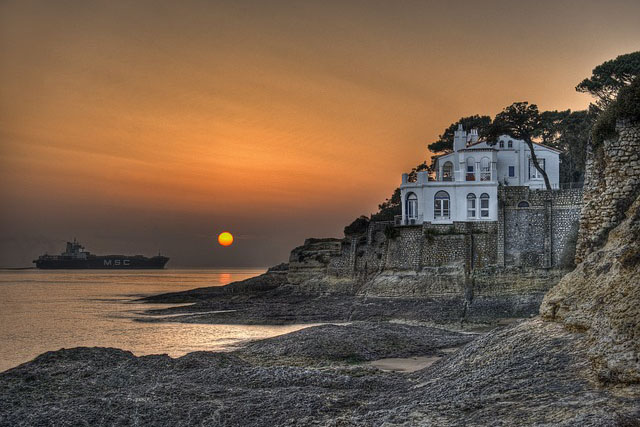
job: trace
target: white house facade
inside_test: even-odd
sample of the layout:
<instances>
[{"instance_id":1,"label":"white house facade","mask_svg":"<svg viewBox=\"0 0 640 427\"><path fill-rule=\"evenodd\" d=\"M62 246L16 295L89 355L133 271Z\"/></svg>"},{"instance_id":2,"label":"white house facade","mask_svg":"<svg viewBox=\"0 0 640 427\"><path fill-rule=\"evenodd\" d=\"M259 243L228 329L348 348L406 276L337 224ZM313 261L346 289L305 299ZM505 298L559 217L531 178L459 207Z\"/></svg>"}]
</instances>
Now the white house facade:
<instances>
[{"instance_id":1,"label":"white house facade","mask_svg":"<svg viewBox=\"0 0 640 427\"><path fill-rule=\"evenodd\" d=\"M497 221L498 185L525 186L535 189L545 189L544 179L531 162L531 152L524 141L501 135L495 145L489 145L485 142L479 142L477 130L473 129L468 134L460 125L454 136L454 148L452 152L438 156L435 160L435 180L430 180L428 172L418 172L416 182L408 182L408 174L402 174L401 194L402 198L402 216L395 221L403 225L420 224L424 222L439 223L452 223L456 221ZM559 188L559 150L539 144L534 144L534 150L540 164L547 174L553 188Z\"/></svg>"}]
</instances>

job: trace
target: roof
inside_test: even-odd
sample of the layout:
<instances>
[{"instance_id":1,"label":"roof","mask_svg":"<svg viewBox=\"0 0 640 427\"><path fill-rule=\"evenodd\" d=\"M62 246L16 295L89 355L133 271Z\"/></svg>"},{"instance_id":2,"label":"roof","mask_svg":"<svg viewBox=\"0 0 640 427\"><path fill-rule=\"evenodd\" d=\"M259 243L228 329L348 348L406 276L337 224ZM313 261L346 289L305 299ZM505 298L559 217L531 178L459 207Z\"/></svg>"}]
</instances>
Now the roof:
<instances>
[{"instance_id":1,"label":"roof","mask_svg":"<svg viewBox=\"0 0 640 427\"><path fill-rule=\"evenodd\" d=\"M533 142L534 145L559 153L562 153L563 151L553 147L539 143ZM434 161L439 158L451 154L455 151L448 151L440 154L430 156L433 162ZM488 141L478 141L468 145L463 149L458 151L468 150L469 148L479 144L485 143ZM512 138L518 141L525 142L522 140ZM487 148L487 150L496 150L491 148ZM473 150L482 150L477 148Z\"/></svg>"},{"instance_id":2,"label":"roof","mask_svg":"<svg viewBox=\"0 0 640 427\"><path fill-rule=\"evenodd\" d=\"M453 153L453 151L449 151L441 154L433 155L431 157L432 160L441 157L448 155Z\"/></svg>"},{"instance_id":3,"label":"roof","mask_svg":"<svg viewBox=\"0 0 640 427\"><path fill-rule=\"evenodd\" d=\"M458 150L459 151L498 151L497 149L490 147L486 147L488 148L466 148Z\"/></svg>"},{"instance_id":4,"label":"roof","mask_svg":"<svg viewBox=\"0 0 640 427\"><path fill-rule=\"evenodd\" d=\"M532 142L534 145L554 151L558 153L562 153L562 150L546 145L534 142ZM467 148L470 147L483 143L485 143L488 141L478 141L474 143L467 146ZM523 142L525 141L513 138L514 140Z\"/></svg>"}]
</instances>

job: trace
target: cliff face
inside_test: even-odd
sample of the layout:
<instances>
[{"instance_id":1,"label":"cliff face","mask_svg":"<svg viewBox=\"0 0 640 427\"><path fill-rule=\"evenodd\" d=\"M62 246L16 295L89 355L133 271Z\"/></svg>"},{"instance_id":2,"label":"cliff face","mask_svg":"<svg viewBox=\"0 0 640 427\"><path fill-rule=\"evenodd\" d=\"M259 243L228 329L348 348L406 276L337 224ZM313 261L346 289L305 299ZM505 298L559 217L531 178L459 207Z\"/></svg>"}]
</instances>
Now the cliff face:
<instances>
[{"instance_id":1,"label":"cliff face","mask_svg":"<svg viewBox=\"0 0 640 427\"><path fill-rule=\"evenodd\" d=\"M589 173L585 189L585 202L581 218L576 259L579 263L576 269L567 275L545 296L540 311L544 318L562 323L569 327L586 333L590 342L589 355L599 378L607 382L640 383L640 144L640 126L626 123L618 123L619 138L605 141L603 145L591 151L588 166Z\"/></svg>"},{"instance_id":2,"label":"cliff face","mask_svg":"<svg viewBox=\"0 0 640 427\"><path fill-rule=\"evenodd\" d=\"M343 293L352 293L353 289L353 281L348 278L340 278L328 274L329 265L332 259L336 259L341 255L343 242L339 239L331 238L315 239L317 238L310 238L305 240L304 245L294 248L290 255L287 280L290 284L299 285L298 288L301 292L313 294L334 293L338 294Z\"/></svg>"},{"instance_id":3,"label":"cliff face","mask_svg":"<svg viewBox=\"0 0 640 427\"><path fill-rule=\"evenodd\" d=\"M625 121L619 121L617 128L619 137L614 139L606 140L600 145L594 148L590 147L587 158L583 205L580 218L580 230L576 250L576 264L580 262L591 253L604 245L610 230L617 226L626 216L626 211L638 196L640 180L640 127Z\"/></svg>"}]
</instances>

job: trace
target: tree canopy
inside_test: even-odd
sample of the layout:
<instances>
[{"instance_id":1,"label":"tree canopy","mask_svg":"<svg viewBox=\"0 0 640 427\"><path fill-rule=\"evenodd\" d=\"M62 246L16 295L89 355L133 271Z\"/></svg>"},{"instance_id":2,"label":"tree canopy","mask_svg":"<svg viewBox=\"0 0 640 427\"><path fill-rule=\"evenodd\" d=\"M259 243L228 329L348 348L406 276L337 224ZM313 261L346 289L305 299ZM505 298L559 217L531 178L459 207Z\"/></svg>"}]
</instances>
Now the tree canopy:
<instances>
[{"instance_id":1,"label":"tree canopy","mask_svg":"<svg viewBox=\"0 0 640 427\"><path fill-rule=\"evenodd\" d=\"M539 171L543 178L547 189L551 190L551 185L546 172L539 164L533 145L533 139L543 131L543 119L538 109L537 105L526 102L516 102L511 105L506 107L499 113L495 117L487 133L489 143L495 142L499 136L506 134L518 139L522 140L528 145L533 166ZM550 114L548 119L560 120L558 114Z\"/></svg>"},{"instance_id":2,"label":"tree canopy","mask_svg":"<svg viewBox=\"0 0 640 427\"><path fill-rule=\"evenodd\" d=\"M487 139L490 143L495 141L501 135L506 134L514 138L524 140L531 140L537 135L541 133L542 118L538 110L537 105L526 102L516 102L506 107L496 115L486 135Z\"/></svg>"},{"instance_id":3,"label":"tree canopy","mask_svg":"<svg viewBox=\"0 0 640 427\"><path fill-rule=\"evenodd\" d=\"M439 136L438 140L428 145L429 150L435 153L441 152L453 149L454 133L457 129L459 124L462 124L464 129L478 129L478 133L481 138L486 136L486 132L491 124L491 118L488 116L472 115L474 116L462 117L457 121L453 123Z\"/></svg>"},{"instance_id":4,"label":"tree canopy","mask_svg":"<svg viewBox=\"0 0 640 427\"><path fill-rule=\"evenodd\" d=\"M625 86L629 86L640 73L640 51L622 55L614 59L605 62L597 66L593 69L591 77L585 79L576 86L576 91L584 93L589 93L596 98L596 106L598 110L602 110L615 100L620 90Z\"/></svg>"},{"instance_id":5,"label":"tree canopy","mask_svg":"<svg viewBox=\"0 0 640 427\"><path fill-rule=\"evenodd\" d=\"M616 122L620 119L625 119L636 123L640 123L640 78L636 78L631 84L622 88L615 100L611 102L603 112L599 114L592 131L593 139L596 144L600 143L607 138L615 137L616 131Z\"/></svg>"}]
</instances>

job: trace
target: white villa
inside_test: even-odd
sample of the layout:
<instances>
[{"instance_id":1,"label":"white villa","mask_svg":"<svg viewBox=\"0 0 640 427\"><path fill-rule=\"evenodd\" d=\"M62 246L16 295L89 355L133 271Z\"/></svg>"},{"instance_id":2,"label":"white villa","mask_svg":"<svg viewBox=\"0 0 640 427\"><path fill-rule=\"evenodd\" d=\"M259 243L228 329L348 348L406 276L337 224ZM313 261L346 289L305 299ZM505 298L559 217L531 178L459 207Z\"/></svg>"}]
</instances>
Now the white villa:
<instances>
[{"instance_id":1,"label":"white villa","mask_svg":"<svg viewBox=\"0 0 640 427\"><path fill-rule=\"evenodd\" d=\"M524 141L511 138L505 135L501 136L495 145L489 145L485 142L478 142L478 132L474 128L468 134L460 125L455 133L453 151L439 156L435 160L435 180L430 180L428 172L418 172L416 182L408 182L408 175L403 173L401 186L402 206L402 217L397 219L396 223L404 225L420 224L425 222L450 224L456 221L497 221L498 193L498 185L527 186L533 189L545 189L544 180L531 161L529 148ZM553 188L559 188L559 150L539 144L533 144L539 162L546 172Z\"/></svg>"}]
</instances>

